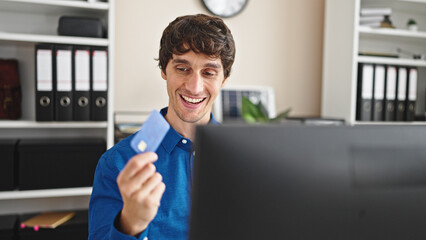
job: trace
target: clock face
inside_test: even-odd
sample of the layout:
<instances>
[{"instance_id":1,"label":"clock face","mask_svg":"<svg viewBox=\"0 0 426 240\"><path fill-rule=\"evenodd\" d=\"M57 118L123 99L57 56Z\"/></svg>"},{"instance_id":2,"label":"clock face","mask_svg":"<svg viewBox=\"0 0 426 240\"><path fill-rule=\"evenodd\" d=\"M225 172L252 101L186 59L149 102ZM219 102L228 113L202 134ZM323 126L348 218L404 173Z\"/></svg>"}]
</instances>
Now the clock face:
<instances>
[{"instance_id":1,"label":"clock face","mask_svg":"<svg viewBox=\"0 0 426 240\"><path fill-rule=\"evenodd\" d=\"M202 0L203 3L208 10L213 14L224 18L234 16L243 10L244 8L247 4L248 0Z\"/></svg>"}]
</instances>

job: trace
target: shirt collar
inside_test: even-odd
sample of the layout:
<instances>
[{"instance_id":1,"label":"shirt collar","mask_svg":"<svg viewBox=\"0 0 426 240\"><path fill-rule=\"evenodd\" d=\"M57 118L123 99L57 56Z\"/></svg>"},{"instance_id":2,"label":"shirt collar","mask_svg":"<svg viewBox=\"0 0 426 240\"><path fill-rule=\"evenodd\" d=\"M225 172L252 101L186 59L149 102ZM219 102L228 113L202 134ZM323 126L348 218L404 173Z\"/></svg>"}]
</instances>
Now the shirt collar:
<instances>
[{"instance_id":1,"label":"shirt collar","mask_svg":"<svg viewBox=\"0 0 426 240\"><path fill-rule=\"evenodd\" d=\"M192 141L189 139L185 138L178 133L173 127L170 127L170 128L163 141L162 140L162 144L165 149L168 153L171 153L173 149L177 146L189 152L192 151ZM220 124L214 118L212 113L210 113L210 119L209 124L215 124L213 125ZM161 113L164 118L167 115L168 107L164 107L166 108L161 109L160 113Z\"/></svg>"}]
</instances>

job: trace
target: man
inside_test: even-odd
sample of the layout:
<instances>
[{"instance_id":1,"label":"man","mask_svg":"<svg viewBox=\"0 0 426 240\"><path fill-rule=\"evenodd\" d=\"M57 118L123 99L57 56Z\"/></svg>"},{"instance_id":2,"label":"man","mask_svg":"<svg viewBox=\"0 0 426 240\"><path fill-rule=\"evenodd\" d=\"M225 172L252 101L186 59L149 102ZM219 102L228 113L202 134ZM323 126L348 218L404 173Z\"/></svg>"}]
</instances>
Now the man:
<instances>
[{"instance_id":1,"label":"man","mask_svg":"<svg viewBox=\"0 0 426 240\"><path fill-rule=\"evenodd\" d=\"M130 147L131 136L123 140L106 152L100 159L97 167L89 209L89 239L187 239L190 204L190 191L192 176L193 153L191 148L196 125L201 124L216 123L211 113L213 103L219 92L229 77L235 54L234 40L230 31L220 18L200 14L180 17L170 23L163 33L160 44L159 63L162 78L166 80L169 99L168 107L160 111L171 127L156 153L149 152L136 155Z\"/></svg>"}]
</instances>

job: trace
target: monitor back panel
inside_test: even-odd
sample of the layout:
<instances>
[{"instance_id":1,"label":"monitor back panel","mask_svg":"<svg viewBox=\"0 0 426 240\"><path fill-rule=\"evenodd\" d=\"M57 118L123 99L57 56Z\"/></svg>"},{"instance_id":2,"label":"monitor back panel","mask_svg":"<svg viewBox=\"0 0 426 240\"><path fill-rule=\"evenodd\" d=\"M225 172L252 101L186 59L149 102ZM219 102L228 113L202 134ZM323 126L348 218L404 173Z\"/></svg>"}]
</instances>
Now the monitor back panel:
<instances>
[{"instance_id":1,"label":"monitor back panel","mask_svg":"<svg viewBox=\"0 0 426 240\"><path fill-rule=\"evenodd\" d=\"M197 128L196 143L196 155L194 165L194 183L192 193L192 205L190 225L190 239L308 239L426 239L426 154L426 127L420 126L324 126L316 127L275 125L271 126L251 126L245 125L235 126L201 126Z\"/></svg>"}]
</instances>

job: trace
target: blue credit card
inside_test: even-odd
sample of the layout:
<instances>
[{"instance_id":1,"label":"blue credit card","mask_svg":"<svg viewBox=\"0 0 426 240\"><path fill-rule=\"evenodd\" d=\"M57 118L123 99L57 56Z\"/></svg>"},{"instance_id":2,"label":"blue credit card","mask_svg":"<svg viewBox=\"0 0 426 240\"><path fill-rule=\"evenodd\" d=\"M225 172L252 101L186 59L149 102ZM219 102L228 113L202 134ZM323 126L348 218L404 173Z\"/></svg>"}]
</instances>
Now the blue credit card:
<instances>
[{"instance_id":1,"label":"blue credit card","mask_svg":"<svg viewBox=\"0 0 426 240\"><path fill-rule=\"evenodd\" d=\"M157 111L153 110L150 114L147 120L142 124L141 128L135 135L131 141L130 145L131 145L132 149L138 153L149 152L155 152L161 143L170 128L170 126L163 116Z\"/></svg>"}]
</instances>

